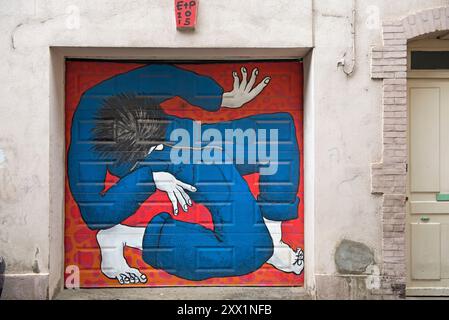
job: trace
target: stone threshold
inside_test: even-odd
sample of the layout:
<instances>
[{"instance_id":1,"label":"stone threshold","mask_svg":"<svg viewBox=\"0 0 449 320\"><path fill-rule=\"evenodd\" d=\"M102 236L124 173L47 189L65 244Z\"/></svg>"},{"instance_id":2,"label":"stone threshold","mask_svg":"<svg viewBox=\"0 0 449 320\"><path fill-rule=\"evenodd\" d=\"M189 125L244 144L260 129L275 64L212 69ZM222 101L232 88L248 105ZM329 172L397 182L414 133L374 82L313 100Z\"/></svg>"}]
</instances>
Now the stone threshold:
<instances>
[{"instance_id":1,"label":"stone threshold","mask_svg":"<svg viewBox=\"0 0 449 320\"><path fill-rule=\"evenodd\" d=\"M280 287L262 287L258 288L252 287L171 287L169 288L130 288L80 289L74 290L64 289L53 298L56 300L310 300L312 299L308 294L304 288Z\"/></svg>"}]
</instances>

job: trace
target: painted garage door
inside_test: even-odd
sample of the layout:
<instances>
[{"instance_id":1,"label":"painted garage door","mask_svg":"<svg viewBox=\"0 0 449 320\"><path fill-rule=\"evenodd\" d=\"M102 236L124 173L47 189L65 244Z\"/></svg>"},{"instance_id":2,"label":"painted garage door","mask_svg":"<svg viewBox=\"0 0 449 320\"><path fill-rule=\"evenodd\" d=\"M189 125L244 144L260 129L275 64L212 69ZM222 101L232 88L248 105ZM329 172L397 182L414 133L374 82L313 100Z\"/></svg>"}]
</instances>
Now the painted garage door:
<instances>
[{"instance_id":1,"label":"painted garage door","mask_svg":"<svg viewBox=\"0 0 449 320\"><path fill-rule=\"evenodd\" d=\"M225 285L230 286L302 286L304 277L303 182L302 63L297 61L213 63L108 62L104 61L68 60L66 66L66 145L67 156L65 242L66 286L92 287Z\"/></svg>"}]
</instances>

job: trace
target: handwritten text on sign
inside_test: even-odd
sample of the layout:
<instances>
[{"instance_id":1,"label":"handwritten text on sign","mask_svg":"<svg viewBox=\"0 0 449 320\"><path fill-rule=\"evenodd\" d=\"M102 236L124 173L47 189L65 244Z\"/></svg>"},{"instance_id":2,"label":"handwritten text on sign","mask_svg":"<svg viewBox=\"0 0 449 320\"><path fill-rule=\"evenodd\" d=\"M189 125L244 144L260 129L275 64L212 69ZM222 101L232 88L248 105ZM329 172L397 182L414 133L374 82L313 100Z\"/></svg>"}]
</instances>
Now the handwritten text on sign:
<instances>
[{"instance_id":1,"label":"handwritten text on sign","mask_svg":"<svg viewBox=\"0 0 449 320\"><path fill-rule=\"evenodd\" d=\"M186 29L190 30L195 28L197 19L198 0L175 0L175 12L176 16L177 28L181 30Z\"/></svg>"}]
</instances>

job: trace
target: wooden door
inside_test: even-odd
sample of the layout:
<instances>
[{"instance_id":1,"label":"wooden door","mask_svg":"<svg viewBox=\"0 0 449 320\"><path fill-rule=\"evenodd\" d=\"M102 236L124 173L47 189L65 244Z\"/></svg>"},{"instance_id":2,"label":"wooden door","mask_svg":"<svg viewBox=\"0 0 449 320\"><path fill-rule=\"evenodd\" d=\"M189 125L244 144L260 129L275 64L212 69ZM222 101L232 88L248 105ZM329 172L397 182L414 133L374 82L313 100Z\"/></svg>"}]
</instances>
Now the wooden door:
<instances>
[{"instance_id":1,"label":"wooden door","mask_svg":"<svg viewBox=\"0 0 449 320\"><path fill-rule=\"evenodd\" d=\"M449 148L449 81L442 79L410 79L409 84L409 164L408 187L407 241L408 247L408 276L407 293L411 295L442 295L449 294Z\"/></svg>"}]
</instances>

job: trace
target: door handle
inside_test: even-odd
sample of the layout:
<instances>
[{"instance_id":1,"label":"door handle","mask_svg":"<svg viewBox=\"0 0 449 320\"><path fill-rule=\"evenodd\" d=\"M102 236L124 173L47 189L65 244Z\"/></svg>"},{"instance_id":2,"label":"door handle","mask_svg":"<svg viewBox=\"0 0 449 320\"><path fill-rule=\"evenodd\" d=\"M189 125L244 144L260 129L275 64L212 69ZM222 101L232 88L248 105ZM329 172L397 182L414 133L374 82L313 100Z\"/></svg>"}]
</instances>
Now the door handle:
<instances>
[{"instance_id":1,"label":"door handle","mask_svg":"<svg viewBox=\"0 0 449 320\"><path fill-rule=\"evenodd\" d=\"M421 221L426 223L430 221L430 218L426 216L422 216L420 219Z\"/></svg>"}]
</instances>

